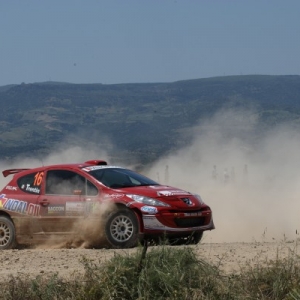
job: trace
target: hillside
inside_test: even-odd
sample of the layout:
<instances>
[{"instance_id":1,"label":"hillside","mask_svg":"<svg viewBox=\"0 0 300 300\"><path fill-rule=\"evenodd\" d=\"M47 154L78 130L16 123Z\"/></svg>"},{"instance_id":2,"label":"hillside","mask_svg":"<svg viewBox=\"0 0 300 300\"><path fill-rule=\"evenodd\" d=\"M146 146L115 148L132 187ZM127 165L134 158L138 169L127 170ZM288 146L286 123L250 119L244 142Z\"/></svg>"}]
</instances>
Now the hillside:
<instances>
[{"instance_id":1,"label":"hillside","mask_svg":"<svg viewBox=\"0 0 300 300\"><path fill-rule=\"evenodd\" d=\"M191 80L168 83L120 84L105 85L101 84L75 84L52 82L4 86L0 87L0 105L2 113L0 117L0 157L5 158L12 158L20 154L40 156L49 152L56 146L67 139L72 143L86 143L90 140L101 145L112 143L119 151L117 155L124 155L133 156L143 162L148 162L173 149L189 142L189 129L203 119L212 115L222 107L255 108L258 114L261 129L267 128L281 122L288 121L293 122L297 127L300 122L300 76L256 76L233 76Z\"/></svg>"}]
</instances>

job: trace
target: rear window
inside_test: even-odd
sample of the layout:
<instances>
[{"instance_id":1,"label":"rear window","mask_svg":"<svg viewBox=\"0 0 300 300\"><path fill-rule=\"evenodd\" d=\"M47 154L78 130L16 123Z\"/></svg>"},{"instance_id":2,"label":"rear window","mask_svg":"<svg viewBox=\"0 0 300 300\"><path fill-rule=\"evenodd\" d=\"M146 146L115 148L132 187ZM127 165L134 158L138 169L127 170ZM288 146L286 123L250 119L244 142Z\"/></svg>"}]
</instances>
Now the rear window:
<instances>
[{"instance_id":1,"label":"rear window","mask_svg":"<svg viewBox=\"0 0 300 300\"><path fill-rule=\"evenodd\" d=\"M24 192L32 194L40 194L42 181L43 180L44 172L35 172L30 174L29 174L19 178L17 181L18 187Z\"/></svg>"}]
</instances>

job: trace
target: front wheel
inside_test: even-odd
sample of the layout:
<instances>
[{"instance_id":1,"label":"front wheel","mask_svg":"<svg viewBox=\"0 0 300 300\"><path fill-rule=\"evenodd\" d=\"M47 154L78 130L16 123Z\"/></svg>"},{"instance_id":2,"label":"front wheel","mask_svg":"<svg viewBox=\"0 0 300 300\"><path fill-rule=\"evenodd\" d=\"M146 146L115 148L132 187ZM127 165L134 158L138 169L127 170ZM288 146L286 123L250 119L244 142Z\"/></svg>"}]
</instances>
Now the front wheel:
<instances>
[{"instance_id":1,"label":"front wheel","mask_svg":"<svg viewBox=\"0 0 300 300\"><path fill-rule=\"evenodd\" d=\"M0 216L0 250L2 250L11 249L16 247L16 241L15 228L13 223L9 218L4 216Z\"/></svg>"},{"instance_id":2,"label":"front wheel","mask_svg":"<svg viewBox=\"0 0 300 300\"><path fill-rule=\"evenodd\" d=\"M137 218L134 212L127 209L122 209L112 212L108 217L105 226L105 232L107 240L112 247L117 248L130 248L136 246L138 243L138 231L139 231Z\"/></svg>"}]
</instances>

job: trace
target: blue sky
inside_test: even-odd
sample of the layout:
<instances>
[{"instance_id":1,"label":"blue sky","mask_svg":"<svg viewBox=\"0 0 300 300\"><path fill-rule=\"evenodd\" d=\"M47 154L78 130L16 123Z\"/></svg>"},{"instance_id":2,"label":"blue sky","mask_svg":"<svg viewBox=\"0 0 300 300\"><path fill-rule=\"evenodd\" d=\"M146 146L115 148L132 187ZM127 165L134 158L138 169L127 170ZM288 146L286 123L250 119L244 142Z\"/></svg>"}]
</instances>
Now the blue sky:
<instances>
[{"instance_id":1,"label":"blue sky","mask_svg":"<svg viewBox=\"0 0 300 300\"><path fill-rule=\"evenodd\" d=\"M49 1L33 0L0 0L0 85L53 81L76 83L100 83L109 84L120 83L165 82L219 76L256 74L279 75L300 75L300 0L192 0L88 0L84 1L70 0L53 0Z\"/></svg>"}]
</instances>

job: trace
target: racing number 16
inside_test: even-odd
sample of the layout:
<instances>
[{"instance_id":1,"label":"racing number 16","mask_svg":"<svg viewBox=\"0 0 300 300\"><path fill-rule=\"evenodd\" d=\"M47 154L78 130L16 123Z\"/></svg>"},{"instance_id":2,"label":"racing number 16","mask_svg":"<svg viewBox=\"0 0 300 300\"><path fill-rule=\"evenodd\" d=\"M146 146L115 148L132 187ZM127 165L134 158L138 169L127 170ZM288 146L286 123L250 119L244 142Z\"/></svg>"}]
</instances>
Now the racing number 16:
<instances>
[{"instance_id":1,"label":"racing number 16","mask_svg":"<svg viewBox=\"0 0 300 300\"><path fill-rule=\"evenodd\" d=\"M33 185L35 186L39 186L41 185L44 173L45 172L38 172L34 177L34 181Z\"/></svg>"}]
</instances>

